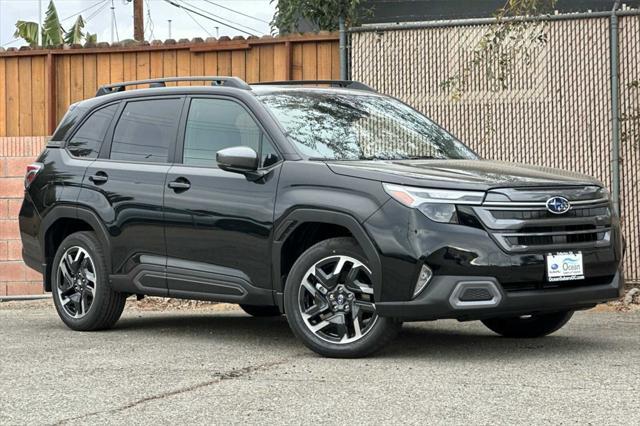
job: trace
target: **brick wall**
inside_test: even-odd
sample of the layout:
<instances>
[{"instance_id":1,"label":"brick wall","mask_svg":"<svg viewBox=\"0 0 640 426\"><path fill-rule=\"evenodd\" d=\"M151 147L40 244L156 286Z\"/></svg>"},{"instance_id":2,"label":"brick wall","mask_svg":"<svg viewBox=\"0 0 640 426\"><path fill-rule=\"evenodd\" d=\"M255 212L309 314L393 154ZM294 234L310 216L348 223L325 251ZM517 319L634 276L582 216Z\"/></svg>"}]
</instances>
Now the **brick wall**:
<instances>
[{"instance_id":1,"label":"brick wall","mask_svg":"<svg viewBox=\"0 0 640 426\"><path fill-rule=\"evenodd\" d=\"M15 295L29 295L42 293L42 279L40 274L25 266L21 259L21 243L17 218L23 198L23 179L27 163L31 163L40 152L46 140L44 137L0 137L0 296Z\"/></svg>"}]
</instances>

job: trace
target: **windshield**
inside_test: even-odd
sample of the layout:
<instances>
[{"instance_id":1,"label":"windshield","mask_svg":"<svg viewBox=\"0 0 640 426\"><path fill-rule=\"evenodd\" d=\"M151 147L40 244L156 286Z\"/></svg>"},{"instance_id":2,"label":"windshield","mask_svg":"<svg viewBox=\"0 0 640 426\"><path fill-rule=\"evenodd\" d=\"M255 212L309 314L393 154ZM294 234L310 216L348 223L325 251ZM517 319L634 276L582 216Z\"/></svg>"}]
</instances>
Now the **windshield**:
<instances>
[{"instance_id":1,"label":"windshield","mask_svg":"<svg viewBox=\"0 0 640 426\"><path fill-rule=\"evenodd\" d=\"M391 160L428 158L445 159L476 159L477 157L472 151L443 129L421 114L401 102L385 96L314 91L285 91L257 96L272 112L284 128L289 138L304 155L315 159L360 160L374 159Z\"/></svg>"}]
</instances>

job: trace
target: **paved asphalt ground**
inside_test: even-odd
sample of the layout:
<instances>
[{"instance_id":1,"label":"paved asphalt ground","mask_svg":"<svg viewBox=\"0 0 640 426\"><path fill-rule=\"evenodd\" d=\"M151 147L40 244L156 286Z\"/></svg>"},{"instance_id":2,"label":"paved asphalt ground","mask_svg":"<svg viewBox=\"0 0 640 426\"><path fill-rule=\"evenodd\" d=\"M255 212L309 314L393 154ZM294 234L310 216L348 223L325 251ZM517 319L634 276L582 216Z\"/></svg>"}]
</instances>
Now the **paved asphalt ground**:
<instances>
[{"instance_id":1,"label":"paved asphalt ground","mask_svg":"<svg viewBox=\"0 0 640 426\"><path fill-rule=\"evenodd\" d=\"M387 424L409 423L450 424L640 424L640 312L579 312L565 328L549 338L533 340L515 340L496 337L479 323L441 322L406 324L400 337L377 357L358 360L334 360L317 357L293 338L284 318L254 319L236 310L174 310L155 313L128 307L114 331L81 334L64 328L49 301L0 303L0 424L157 424L207 423L310 424L314 423Z\"/></svg>"}]
</instances>

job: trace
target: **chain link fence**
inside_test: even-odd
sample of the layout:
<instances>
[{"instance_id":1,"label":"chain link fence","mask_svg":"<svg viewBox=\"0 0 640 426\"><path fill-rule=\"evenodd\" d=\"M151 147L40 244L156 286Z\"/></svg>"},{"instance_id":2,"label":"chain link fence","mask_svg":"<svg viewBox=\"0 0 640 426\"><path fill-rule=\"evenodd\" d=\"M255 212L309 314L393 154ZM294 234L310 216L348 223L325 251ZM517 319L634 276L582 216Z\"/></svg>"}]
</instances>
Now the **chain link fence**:
<instances>
[{"instance_id":1,"label":"chain link fence","mask_svg":"<svg viewBox=\"0 0 640 426\"><path fill-rule=\"evenodd\" d=\"M421 25L362 27L351 30L351 77L408 103L448 129L484 158L545 166L580 172L595 176L607 184L611 182L612 111L611 92L611 35L610 18L601 14L556 16L527 24L503 47L515 54L495 55L493 61L478 60L478 50L494 26L488 20L426 23ZM619 21L621 154L620 202L624 233L627 240L625 275L628 281L640 282L640 95L640 17L627 10Z\"/></svg>"}]
</instances>

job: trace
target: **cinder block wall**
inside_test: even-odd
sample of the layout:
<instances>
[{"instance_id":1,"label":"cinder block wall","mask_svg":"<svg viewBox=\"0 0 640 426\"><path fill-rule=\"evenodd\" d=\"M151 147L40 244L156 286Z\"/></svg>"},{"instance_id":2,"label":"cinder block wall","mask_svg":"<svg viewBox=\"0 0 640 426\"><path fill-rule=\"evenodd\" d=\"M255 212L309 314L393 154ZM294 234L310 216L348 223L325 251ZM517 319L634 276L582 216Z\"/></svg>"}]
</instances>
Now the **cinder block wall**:
<instances>
[{"instance_id":1,"label":"cinder block wall","mask_svg":"<svg viewBox=\"0 0 640 426\"><path fill-rule=\"evenodd\" d=\"M40 274L25 266L21 256L21 243L17 218L22 201L24 188L23 182L26 166L36 158L42 149L46 141L46 137L0 137L0 296L42 294L42 279Z\"/></svg>"}]
</instances>

